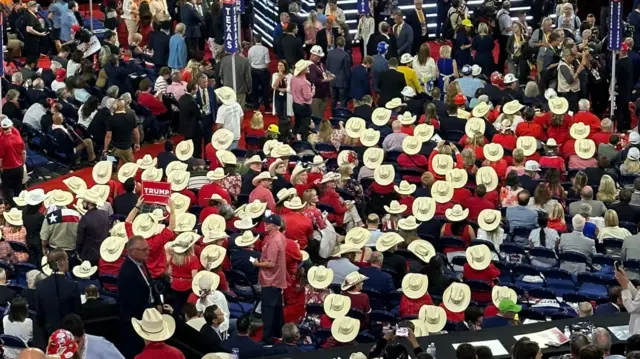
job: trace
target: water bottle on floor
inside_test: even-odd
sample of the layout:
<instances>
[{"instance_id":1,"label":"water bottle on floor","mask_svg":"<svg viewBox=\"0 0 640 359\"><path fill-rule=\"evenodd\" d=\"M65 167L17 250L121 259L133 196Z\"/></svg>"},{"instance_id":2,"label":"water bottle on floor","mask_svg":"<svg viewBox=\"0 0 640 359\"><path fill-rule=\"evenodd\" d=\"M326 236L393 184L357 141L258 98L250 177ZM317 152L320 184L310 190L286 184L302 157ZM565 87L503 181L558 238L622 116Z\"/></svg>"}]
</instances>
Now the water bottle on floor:
<instances>
[{"instance_id":1,"label":"water bottle on floor","mask_svg":"<svg viewBox=\"0 0 640 359\"><path fill-rule=\"evenodd\" d=\"M232 351L232 359L239 359L239 349L237 348L233 348Z\"/></svg>"}]
</instances>

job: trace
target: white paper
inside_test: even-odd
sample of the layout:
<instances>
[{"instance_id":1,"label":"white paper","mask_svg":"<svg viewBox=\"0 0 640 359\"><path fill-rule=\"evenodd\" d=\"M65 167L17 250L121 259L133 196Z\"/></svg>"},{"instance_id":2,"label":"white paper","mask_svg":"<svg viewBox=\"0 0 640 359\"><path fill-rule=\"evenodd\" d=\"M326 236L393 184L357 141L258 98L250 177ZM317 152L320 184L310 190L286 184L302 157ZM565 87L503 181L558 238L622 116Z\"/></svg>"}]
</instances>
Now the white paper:
<instances>
[{"instance_id":1,"label":"white paper","mask_svg":"<svg viewBox=\"0 0 640 359\"><path fill-rule=\"evenodd\" d=\"M256 260L256 258L252 257L249 258L249 259L251 263L254 263Z\"/></svg>"},{"instance_id":2,"label":"white paper","mask_svg":"<svg viewBox=\"0 0 640 359\"><path fill-rule=\"evenodd\" d=\"M473 347L484 346L489 347L494 357L497 356L509 355L509 353L501 343L499 340L489 340L487 341L483 341L473 342L467 343L475 346ZM465 343L452 344L455 350L458 346Z\"/></svg>"},{"instance_id":3,"label":"white paper","mask_svg":"<svg viewBox=\"0 0 640 359\"><path fill-rule=\"evenodd\" d=\"M626 340L632 335L629 331L629 326L627 325L621 325L623 326L618 326L608 327L609 331L614 335L620 340Z\"/></svg>"},{"instance_id":4,"label":"white paper","mask_svg":"<svg viewBox=\"0 0 640 359\"><path fill-rule=\"evenodd\" d=\"M547 343L554 343L563 344L569 341L569 340L560 329L555 327L539 332L526 334L514 336L515 339L518 340L523 337L528 337L532 341L537 343L540 348L548 348Z\"/></svg>"}]
</instances>

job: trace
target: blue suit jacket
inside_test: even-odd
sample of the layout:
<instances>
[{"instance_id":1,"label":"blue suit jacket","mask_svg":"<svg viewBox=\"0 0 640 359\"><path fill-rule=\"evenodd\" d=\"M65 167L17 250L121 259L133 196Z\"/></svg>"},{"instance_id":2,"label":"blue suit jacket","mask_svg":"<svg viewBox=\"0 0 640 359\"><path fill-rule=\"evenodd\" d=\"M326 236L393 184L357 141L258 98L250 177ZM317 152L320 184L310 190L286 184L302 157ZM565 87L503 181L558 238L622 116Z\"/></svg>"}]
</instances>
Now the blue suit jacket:
<instances>
[{"instance_id":1,"label":"blue suit jacket","mask_svg":"<svg viewBox=\"0 0 640 359\"><path fill-rule=\"evenodd\" d=\"M410 25L405 22L402 27L397 37L396 35L397 55L400 56L405 53L410 53L412 48L413 38L413 30ZM395 30L398 25L393 25L393 34L395 35L396 31Z\"/></svg>"},{"instance_id":2,"label":"blue suit jacket","mask_svg":"<svg viewBox=\"0 0 640 359\"><path fill-rule=\"evenodd\" d=\"M372 78L374 89L378 92L377 84L379 79L380 74L386 72L389 68L387 59L382 55L378 54L373 56L374 62L372 66Z\"/></svg>"},{"instance_id":3,"label":"blue suit jacket","mask_svg":"<svg viewBox=\"0 0 640 359\"><path fill-rule=\"evenodd\" d=\"M393 281L393 279L390 274L384 272L380 269L375 267L369 266L371 267L366 267L360 268L359 272L369 278L364 283L364 289L372 289L381 293L388 293L396 291Z\"/></svg>"},{"instance_id":4,"label":"blue suit jacket","mask_svg":"<svg viewBox=\"0 0 640 359\"><path fill-rule=\"evenodd\" d=\"M358 65L353 67L351 71L350 94L351 97L357 100L361 100L364 95L371 95L371 91L369 79L369 72L363 65Z\"/></svg>"},{"instance_id":5,"label":"blue suit jacket","mask_svg":"<svg viewBox=\"0 0 640 359\"><path fill-rule=\"evenodd\" d=\"M209 98L208 102L209 101L211 109L211 115L213 118L214 124L215 122L218 107L217 102L216 96L214 90L214 88L210 86L207 87ZM202 107L203 103L201 95L200 89L198 86L198 91L196 92L196 96L195 98L198 105Z\"/></svg>"},{"instance_id":6,"label":"blue suit jacket","mask_svg":"<svg viewBox=\"0 0 640 359\"><path fill-rule=\"evenodd\" d=\"M351 55L344 50L345 49L337 48L327 52L326 70L332 72L336 77L330 84L331 87L344 88L348 88L350 83Z\"/></svg>"},{"instance_id":7,"label":"blue suit jacket","mask_svg":"<svg viewBox=\"0 0 640 359\"><path fill-rule=\"evenodd\" d=\"M596 307L595 312L594 314L599 315L603 315L619 313L620 309L615 306L614 304L609 302L610 303L605 303L600 305Z\"/></svg>"},{"instance_id":8,"label":"blue suit jacket","mask_svg":"<svg viewBox=\"0 0 640 359\"><path fill-rule=\"evenodd\" d=\"M181 7L180 12L181 18L181 22L185 24L186 28L185 35L183 35L187 38L198 38L202 37L201 29L200 26L204 24L204 20L200 13L196 10L194 6L186 4Z\"/></svg>"},{"instance_id":9,"label":"blue suit jacket","mask_svg":"<svg viewBox=\"0 0 640 359\"><path fill-rule=\"evenodd\" d=\"M230 352L235 348L239 349L239 359L249 359L264 356L265 349L258 343L254 341L249 337L245 336L239 336L237 335L233 337L223 341L221 346L226 350Z\"/></svg>"}]
</instances>

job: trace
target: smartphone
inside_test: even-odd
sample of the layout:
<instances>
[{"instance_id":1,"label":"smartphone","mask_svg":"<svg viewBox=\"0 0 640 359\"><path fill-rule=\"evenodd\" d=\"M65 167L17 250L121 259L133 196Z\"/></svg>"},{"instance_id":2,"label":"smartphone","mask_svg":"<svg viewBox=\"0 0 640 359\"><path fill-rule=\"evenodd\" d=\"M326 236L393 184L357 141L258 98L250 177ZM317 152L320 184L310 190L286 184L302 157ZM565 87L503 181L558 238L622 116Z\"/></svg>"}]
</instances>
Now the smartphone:
<instances>
[{"instance_id":1,"label":"smartphone","mask_svg":"<svg viewBox=\"0 0 640 359\"><path fill-rule=\"evenodd\" d=\"M620 269L620 263L617 261L614 262L614 267L616 271L619 271Z\"/></svg>"},{"instance_id":2,"label":"smartphone","mask_svg":"<svg viewBox=\"0 0 640 359\"><path fill-rule=\"evenodd\" d=\"M254 263L257 259L253 257L250 257L249 259L251 263Z\"/></svg>"},{"instance_id":3,"label":"smartphone","mask_svg":"<svg viewBox=\"0 0 640 359\"><path fill-rule=\"evenodd\" d=\"M408 328L404 327L398 327L396 330L395 335L401 337L407 337L409 333L408 330Z\"/></svg>"},{"instance_id":4,"label":"smartphone","mask_svg":"<svg viewBox=\"0 0 640 359\"><path fill-rule=\"evenodd\" d=\"M264 215L266 219L268 217L271 216L272 212L268 209L264 211L266 212L265 213Z\"/></svg>"}]
</instances>

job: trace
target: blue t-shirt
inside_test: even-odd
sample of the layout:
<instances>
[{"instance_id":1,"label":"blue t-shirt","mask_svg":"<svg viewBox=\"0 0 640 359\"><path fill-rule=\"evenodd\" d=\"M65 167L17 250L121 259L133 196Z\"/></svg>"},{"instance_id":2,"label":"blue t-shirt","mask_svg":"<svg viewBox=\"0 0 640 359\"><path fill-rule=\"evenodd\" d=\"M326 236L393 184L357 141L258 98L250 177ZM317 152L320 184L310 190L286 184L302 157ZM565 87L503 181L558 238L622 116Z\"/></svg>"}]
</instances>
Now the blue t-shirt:
<instances>
[{"instance_id":1,"label":"blue t-shirt","mask_svg":"<svg viewBox=\"0 0 640 359\"><path fill-rule=\"evenodd\" d=\"M586 222L583 228L583 235L587 237L592 239L596 239L596 230L597 226L593 223L589 222Z\"/></svg>"},{"instance_id":2,"label":"blue t-shirt","mask_svg":"<svg viewBox=\"0 0 640 359\"><path fill-rule=\"evenodd\" d=\"M482 327L483 329L488 328L497 328L510 326L511 319L509 319L499 316L495 316L491 317L484 317L483 321L482 322Z\"/></svg>"}]
</instances>

